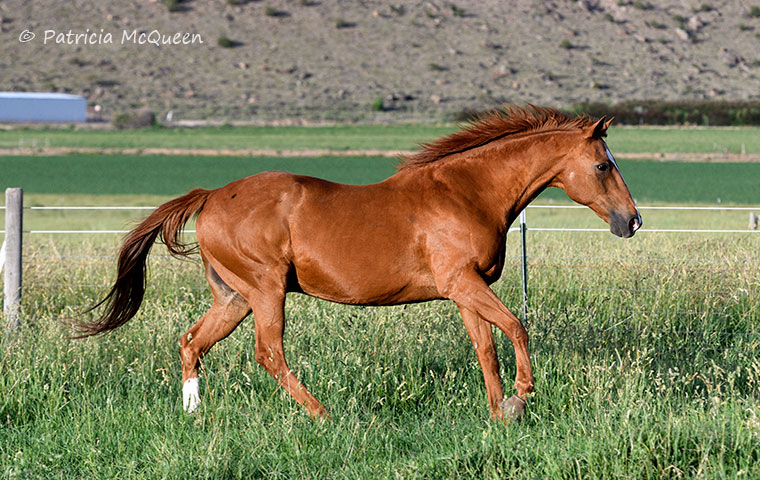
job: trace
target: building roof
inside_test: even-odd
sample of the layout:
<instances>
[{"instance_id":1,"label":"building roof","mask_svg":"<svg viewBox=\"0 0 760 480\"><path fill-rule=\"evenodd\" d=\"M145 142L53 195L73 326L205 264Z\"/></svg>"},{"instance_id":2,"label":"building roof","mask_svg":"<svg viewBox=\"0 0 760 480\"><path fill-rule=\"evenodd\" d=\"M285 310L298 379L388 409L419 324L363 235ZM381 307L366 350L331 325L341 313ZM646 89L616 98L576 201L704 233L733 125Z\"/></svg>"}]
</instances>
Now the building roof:
<instances>
[{"instance_id":1,"label":"building roof","mask_svg":"<svg viewBox=\"0 0 760 480\"><path fill-rule=\"evenodd\" d=\"M63 93L49 92L50 93L42 92L0 92L0 99L54 99L58 100L69 99L73 100L76 99L84 99L83 96Z\"/></svg>"}]
</instances>

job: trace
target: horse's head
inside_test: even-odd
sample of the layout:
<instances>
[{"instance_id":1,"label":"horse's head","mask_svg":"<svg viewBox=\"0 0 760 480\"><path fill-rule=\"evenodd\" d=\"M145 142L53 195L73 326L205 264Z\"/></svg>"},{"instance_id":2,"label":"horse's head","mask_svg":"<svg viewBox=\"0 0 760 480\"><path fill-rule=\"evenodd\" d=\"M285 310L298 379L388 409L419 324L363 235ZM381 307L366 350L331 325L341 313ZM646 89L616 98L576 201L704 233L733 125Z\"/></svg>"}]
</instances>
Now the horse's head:
<instances>
[{"instance_id":1,"label":"horse's head","mask_svg":"<svg viewBox=\"0 0 760 480\"><path fill-rule=\"evenodd\" d=\"M571 199L590 208L601 218L610 225L610 231L617 236L629 238L643 225L641 217L612 154L603 139L606 135L606 131L612 120L607 121L603 118L597 122L582 129L580 138L569 151L562 169L553 183L563 189Z\"/></svg>"}]
</instances>

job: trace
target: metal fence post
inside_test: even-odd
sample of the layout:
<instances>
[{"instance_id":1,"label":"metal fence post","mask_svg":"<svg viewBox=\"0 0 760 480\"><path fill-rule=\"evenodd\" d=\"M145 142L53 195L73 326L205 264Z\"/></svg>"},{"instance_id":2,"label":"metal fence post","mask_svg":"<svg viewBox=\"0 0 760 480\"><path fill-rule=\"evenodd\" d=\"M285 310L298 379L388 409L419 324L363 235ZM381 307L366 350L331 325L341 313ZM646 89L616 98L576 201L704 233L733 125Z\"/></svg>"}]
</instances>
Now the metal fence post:
<instances>
[{"instance_id":1,"label":"metal fence post","mask_svg":"<svg viewBox=\"0 0 760 480\"><path fill-rule=\"evenodd\" d=\"M526 235L527 229L525 208L520 214L521 249L522 282L523 306L523 322L528 323L528 285L527 256Z\"/></svg>"},{"instance_id":2,"label":"metal fence post","mask_svg":"<svg viewBox=\"0 0 760 480\"><path fill-rule=\"evenodd\" d=\"M22 188L7 188L5 194L5 236L4 243L5 247L4 278L4 312L6 329L11 330L17 329L19 325L19 316L21 304L22 270L22 237L23 193Z\"/></svg>"}]
</instances>

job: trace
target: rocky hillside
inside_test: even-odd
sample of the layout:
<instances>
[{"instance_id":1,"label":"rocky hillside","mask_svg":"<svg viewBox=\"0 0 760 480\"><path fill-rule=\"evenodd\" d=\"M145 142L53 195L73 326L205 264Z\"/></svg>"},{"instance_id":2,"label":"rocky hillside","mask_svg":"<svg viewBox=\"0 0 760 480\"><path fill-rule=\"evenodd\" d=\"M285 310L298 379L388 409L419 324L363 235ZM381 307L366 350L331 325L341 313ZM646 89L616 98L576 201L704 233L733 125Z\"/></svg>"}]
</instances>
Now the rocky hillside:
<instances>
[{"instance_id":1,"label":"rocky hillside","mask_svg":"<svg viewBox=\"0 0 760 480\"><path fill-rule=\"evenodd\" d=\"M212 119L267 121L282 118L360 120L445 119L462 110L486 108L503 102L530 102L563 107L582 102L614 102L633 99L757 99L760 95L760 1L692 0L471 1L279 0L246 1L242 0L122 0L118 2L3 0L0 4L0 90L69 92L85 95L92 109L97 105L106 118L116 112L148 107L163 120L170 110L174 119Z\"/></svg>"}]
</instances>

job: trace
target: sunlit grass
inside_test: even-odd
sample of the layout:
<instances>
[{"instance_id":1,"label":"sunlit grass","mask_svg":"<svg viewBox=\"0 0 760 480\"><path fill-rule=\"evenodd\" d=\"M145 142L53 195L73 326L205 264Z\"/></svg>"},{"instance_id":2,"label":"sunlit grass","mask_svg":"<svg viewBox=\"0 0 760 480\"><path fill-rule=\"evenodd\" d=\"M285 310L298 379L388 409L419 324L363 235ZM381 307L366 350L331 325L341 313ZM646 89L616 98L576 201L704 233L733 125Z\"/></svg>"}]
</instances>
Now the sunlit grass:
<instances>
[{"instance_id":1,"label":"sunlit grass","mask_svg":"<svg viewBox=\"0 0 760 480\"><path fill-rule=\"evenodd\" d=\"M760 237L756 234L668 234L643 231L626 241L604 232L542 232L541 227L607 228L588 210L532 209L528 210L529 302L527 320L537 386L524 423L515 426L490 421L481 372L457 310L449 301L385 308L348 307L291 294L287 302L286 356L294 372L331 413L330 420L315 423L255 361L252 317L204 358L201 380L202 408L193 417L182 413L178 338L211 306L199 261L178 262L157 245L151 257L147 296L140 312L129 324L103 338L70 341L62 319L75 317L103 297L115 276L115 258L121 235L25 234L22 329L0 337L0 477L5 478L576 478L760 478L760 301ZM255 171L279 168L354 183L374 182L394 172L388 158L261 159L253 157L61 156L57 157L0 157L5 185L25 187L25 205L119 205L154 206L195 186L212 188ZM0 133L0 146L99 146L103 147L407 149L451 131L454 127L394 126L274 129L236 128L94 132L21 130ZM757 165L727 166L621 161L621 168L640 205L666 201L756 204ZM716 130L612 129L608 141L615 152L664 152L759 151L756 129ZM25 230L128 229L148 211L25 211ZM642 211L645 228L746 229L748 212ZM493 287L508 307L522 315L518 235L509 234L504 275ZM510 341L496 331L505 390L511 392L515 366ZM563 193L553 191L538 202L563 202Z\"/></svg>"},{"instance_id":2,"label":"sunlit grass","mask_svg":"<svg viewBox=\"0 0 760 480\"><path fill-rule=\"evenodd\" d=\"M529 232L529 329L537 389L521 425L502 425L489 420L481 372L455 307L447 301L387 308L348 307L293 294L287 301L286 353L291 367L333 416L325 422L314 422L253 359L253 318L249 318L205 358L201 383L203 404L199 413L188 417L181 410L178 337L211 306L199 263L172 260L159 245L152 256L146 301L136 319L103 338L70 341L59 319L76 315L103 295L113 278L118 235L77 238L40 235L27 237L23 329L0 340L0 469L7 478L180 478L191 472L196 478L507 478L740 478L760 475L760 363L755 354L760 345L760 264L755 234L640 234L625 242L606 233ZM510 308L521 313L517 237L508 239L507 268L494 289ZM533 212L528 219L547 226L563 224L568 216L579 222L595 223L578 211ZM508 340L496 333L506 391L511 391L515 360Z\"/></svg>"}]
</instances>

